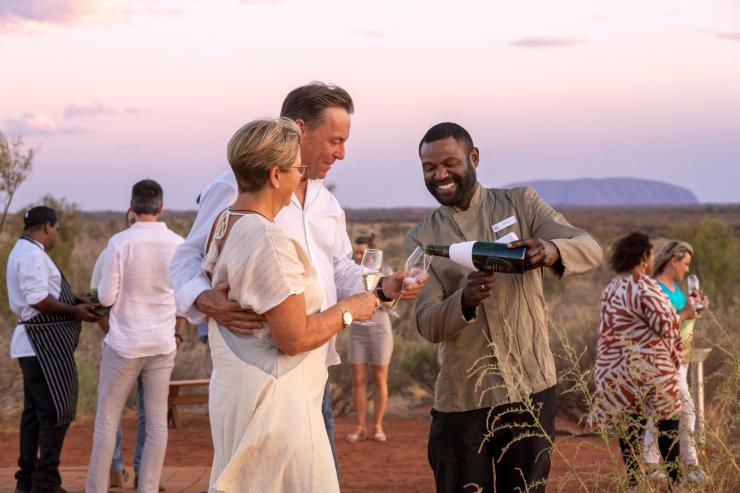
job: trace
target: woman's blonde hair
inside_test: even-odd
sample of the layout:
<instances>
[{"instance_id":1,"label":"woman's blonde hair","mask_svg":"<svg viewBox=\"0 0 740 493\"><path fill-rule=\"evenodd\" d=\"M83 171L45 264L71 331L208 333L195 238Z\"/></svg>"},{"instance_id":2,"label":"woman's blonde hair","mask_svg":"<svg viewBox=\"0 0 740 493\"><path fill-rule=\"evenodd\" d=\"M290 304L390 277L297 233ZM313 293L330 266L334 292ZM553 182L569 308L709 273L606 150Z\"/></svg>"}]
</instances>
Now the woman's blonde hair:
<instances>
[{"instance_id":1,"label":"woman's blonde hair","mask_svg":"<svg viewBox=\"0 0 740 493\"><path fill-rule=\"evenodd\" d=\"M693 248L689 243L678 240L669 240L661 246L655 257L655 261L653 273L653 277L660 275L672 259L682 260L686 254L693 256Z\"/></svg>"},{"instance_id":2,"label":"woman's blonde hair","mask_svg":"<svg viewBox=\"0 0 740 493\"><path fill-rule=\"evenodd\" d=\"M299 151L301 135L300 129L293 120L286 118L277 119L258 119L244 125L233 135L227 146L227 159L235 175L238 187L240 192L252 192L262 189L267 181L271 169L276 167L282 171L287 171L294 161Z\"/></svg>"}]
</instances>

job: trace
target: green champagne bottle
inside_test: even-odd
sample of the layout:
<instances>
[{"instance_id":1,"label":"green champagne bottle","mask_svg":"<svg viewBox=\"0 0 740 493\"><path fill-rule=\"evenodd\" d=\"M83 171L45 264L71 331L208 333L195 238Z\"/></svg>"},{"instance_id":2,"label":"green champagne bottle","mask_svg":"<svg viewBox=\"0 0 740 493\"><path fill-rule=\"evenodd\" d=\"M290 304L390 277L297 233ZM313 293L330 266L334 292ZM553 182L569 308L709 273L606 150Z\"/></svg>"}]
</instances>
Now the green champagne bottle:
<instances>
[{"instance_id":1,"label":"green champagne bottle","mask_svg":"<svg viewBox=\"0 0 740 493\"><path fill-rule=\"evenodd\" d=\"M465 267L482 271L488 271L506 273L521 273L525 271L524 259L527 249L523 247L510 249L505 244L485 241L469 241L467 242L455 243L448 246L434 245L428 245L423 248L426 254L448 258L453 261Z\"/></svg>"}]
</instances>

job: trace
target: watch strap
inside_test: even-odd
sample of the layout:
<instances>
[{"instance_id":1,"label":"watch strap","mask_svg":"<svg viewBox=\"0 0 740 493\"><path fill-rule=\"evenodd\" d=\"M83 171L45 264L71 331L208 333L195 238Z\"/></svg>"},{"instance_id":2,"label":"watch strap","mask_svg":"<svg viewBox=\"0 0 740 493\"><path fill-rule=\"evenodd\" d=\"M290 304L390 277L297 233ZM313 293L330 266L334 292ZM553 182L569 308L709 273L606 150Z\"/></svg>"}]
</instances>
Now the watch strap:
<instances>
[{"instance_id":1,"label":"watch strap","mask_svg":"<svg viewBox=\"0 0 740 493\"><path fill-rule=\"evenodd\" d=\"M387 297L384 293L382 287L384 280L388 278L386 277L382 277L376 286L374 294L376 295L381 302L391 302L395 300L392 298Z\"/></svg>"}]
</instances>

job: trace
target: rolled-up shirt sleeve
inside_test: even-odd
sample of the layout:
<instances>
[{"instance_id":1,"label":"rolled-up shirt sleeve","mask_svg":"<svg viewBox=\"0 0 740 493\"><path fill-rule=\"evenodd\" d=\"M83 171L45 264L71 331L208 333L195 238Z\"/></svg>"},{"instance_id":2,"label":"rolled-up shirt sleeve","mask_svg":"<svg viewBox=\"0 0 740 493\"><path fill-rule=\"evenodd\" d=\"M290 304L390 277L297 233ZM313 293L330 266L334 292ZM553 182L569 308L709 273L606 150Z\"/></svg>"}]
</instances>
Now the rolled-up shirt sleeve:
<instances>
[{"instance_id":1,"label":"rolled-up shirt sleeve","mask_svg":"<svg viewBox=\"0 0 740 493\"><path fill-rule=\"evenodd\" d=\"M34 252L26 255L15 265L24 267L19 269L18 276L21 291L28 305L34 305L46 299L49 295L49 276L48 267L43 256Z\"/></svg>"},{"instance_id":2,"label":"rolled-up shirt sleeve","mask_svg":"<svg viewBox=\"0 0 740 493\"><path fill-rule=\"evenodd\" d=\"M222 180L211 184L201 193L198 211L197 215L187 239L177 248L169 267L169 275L175 294L177 313L188 319L190 323L196 324L205 321L206 317L195 308L194 304L199 295L212 287L202 268L205 245L211 230L212 225L217 215L233 202L236 192L234 185Z\"/></svg>"},{"instance_id":3,"label":"rolled-up shirt sleeve","mask_svg":"<svg viewBox=\"0 0 740 493\"><path fill-rule=\"evenodd\" d=\"M531 229L532 235L542 239L552 241L556 246L560 255L560 268L555 272L560 276L567 276L583 274L590 272L597 268L602 262L603 252L599 242L582 229L577 228L570 224L562 214L556 211L548 204L542 198L534 189L528 187L523 190L524 196L523 200L528 210L527 215L532 221Z\"/></svg>"},{"instance_id":4,"label":"rolled-up shirt sleeve","mask_svg":"<svg viewBox=\"0 0 740 493\"><path fill-rule=\"evenodd\" d=\"M120 253L111 241L106 248L106 254L102 261L100 281L98 287L98 299L103 306L109 307L116 303L120 289L121 276Z\"/></svg>"}]
</instances>

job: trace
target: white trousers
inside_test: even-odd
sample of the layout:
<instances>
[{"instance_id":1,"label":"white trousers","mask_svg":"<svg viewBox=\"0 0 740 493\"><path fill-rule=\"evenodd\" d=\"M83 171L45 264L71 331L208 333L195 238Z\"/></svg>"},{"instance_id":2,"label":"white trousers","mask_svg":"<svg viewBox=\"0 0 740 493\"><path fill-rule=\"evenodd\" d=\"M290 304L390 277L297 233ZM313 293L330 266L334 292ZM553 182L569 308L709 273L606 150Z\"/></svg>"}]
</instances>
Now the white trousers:
<instances>
[{"instance_id":1,"label":"white trousers","mask_svg":"<svg viewBox=\"0 0 740 493\"><path fill-rule=\"evenodd\" d=\"M679 387L681 403L681 413L679 422L680 444L680 460L685 465L698 465L698 456L693 436L695 430L696 416L693 401L690 392L688 382L688 365L681 365L679 368ZM643 458L644 462L654 464L659 463L661 458L657 441L654 437L655 424L652 420L648 420L644 441L644 448Z\"/></svg>"},{"instance_id":2,"label":"white trousers","mask_svg":"<svg viewBox=\"0 0 740 493\"><path fill-rule=\"evenodd\" d=\"M97 407L93 440L93 445L86 483L86 493L107 493L111 461L114 453L116 432L127 397L136 383L138 376L142 377L146 425L146 436L139 473L138 493L157 493L165 455L168 435L167 424L167 402L170 378L174 365L175 351L165 354L139 358L125 358L119 355L109 346L104 344L99 377Z\"/></svg>"}]
</instances>

